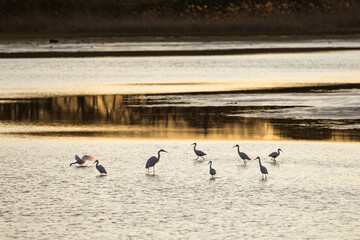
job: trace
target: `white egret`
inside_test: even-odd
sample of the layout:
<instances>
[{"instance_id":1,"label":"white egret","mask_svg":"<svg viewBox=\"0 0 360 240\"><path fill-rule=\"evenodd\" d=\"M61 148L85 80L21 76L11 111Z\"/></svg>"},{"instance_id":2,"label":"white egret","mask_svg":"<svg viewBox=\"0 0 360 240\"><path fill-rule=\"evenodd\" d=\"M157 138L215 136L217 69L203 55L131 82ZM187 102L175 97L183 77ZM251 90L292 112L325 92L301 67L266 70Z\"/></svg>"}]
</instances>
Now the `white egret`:
<instances>
[{"instance_id":1,"label":"white egret","mask_svg":"<svg viewBox=\"0 0 360 240\"><path fill-rule=\"evenodd\" d=\"M202 157L203 160L205 160L203 156L204 156L207 154L205 153L204 152L200 150L196 150L197 143L194 143L190 145L194 145L194 151L197 156L197 158L193 160L196 160L200 157Z\"/></svg>"},{"instance_id":2,"label":"white egret","mask_svg":"<svg viewBox=\"0 0 360 240\"><path fill-rule=\"evenodd\" d=\"M101 165L99 165L99 161L97 160L93 163L96 163L96 167L97 169L100 173L101 174L107 174L107 172L105 168Z\"/></svg>"},{"instance_id":3,"label":"white egret","mask_svg":"<svg viewBox=\"0 0 360 240\"><path fill-rule=\"evenodd\" d=\"M251 160L249 156L245 153L244 152L240 152L240 148L238 144L233 147L237 147L238 151L238 153L240 157L244 162L244 164L246 164L246 160Z\"/></svg>"},{"instance_id":4,"label":"white egret","mask_svg":"<svg viewBox=\"0 0 360 240\"><path fill-rule=\"evenodd\" d=\"M258 159L259 161L260 170L262 174L262 179L264 179L264 174L266 179L267 177L268 172L266 168L267 167L262 166L261 162L260 157L258 157L254 160Z\"/></svg>"},{"instance_id":5,"label":"white egret","mask_svg":"<svg viewBox=\"0 0 360 240\"><path fill-rule=\"evenodd\" d=\"M84 155L81 159L76 155L75 156L76 162L70 164L70 166L74 164L78 164L82 166L86 161L93 161L96 159L93 157L88 155Z\"/></svg>"},{"instance_id":6,"label":"white egret","mask_svg":"<svg viewBox=\"0 0 360 240\"><path fill-rule=\"evenodd\" d=\"M212 168L212 161L209 161L208 165L209 163L210 165L210 171L209 171L213 178L214 176L215 178L216 172L216 170Z\"/></svg>"},{"instance_id":7,"label":"white egret","mask_svg":"<svg viewBox=\"0 0 360 240\"><path fill-rule=\"evenodd\" d=\"M270 154L268 155L271 157L272 157L273 162L278 162L274 159L276 158L280 155L280 151L283 151L279 148L277 152L273 152Z\"/></svg>"},{"instance_id":8,"label":"white egret","mask_svg":"<svg viewBox=\"0 0 360 240\"><path fill-rule=\"evenodd\" d=\"M149 172L149 168L152 167L153 167L153 172L155 175L155 165L159 162L160 158L160 153L162 152L166 152L167 154L167 151L166 151L162 149L158 151L158 157L154 156L151 157L147 160L145 168L147 168Z\"/></svg>"}]
</instances>

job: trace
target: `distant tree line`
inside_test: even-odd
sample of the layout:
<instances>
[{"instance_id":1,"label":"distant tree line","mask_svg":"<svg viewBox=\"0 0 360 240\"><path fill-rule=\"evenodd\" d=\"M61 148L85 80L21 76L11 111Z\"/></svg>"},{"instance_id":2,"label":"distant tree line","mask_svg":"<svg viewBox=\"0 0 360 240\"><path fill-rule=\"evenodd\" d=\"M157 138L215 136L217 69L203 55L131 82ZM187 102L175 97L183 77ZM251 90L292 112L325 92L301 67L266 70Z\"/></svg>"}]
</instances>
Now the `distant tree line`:
<instances>
[{"instance_id":1,"label":"distant tree line","mask_svg":"<svg viewBox=\"0 0 360 240\"><path fill-rule=\"evenodd\" d=\"M206 33L217 32L246 32L250 31L256 33L262 32L305 31L332 31L339 32L343 31L358 32L360 23L360 1L356 0L0 0L0 33L17 32L107 32L138 33L149 33L153 32L170 33L202 32Z\"/></svg>"}]
</instances>

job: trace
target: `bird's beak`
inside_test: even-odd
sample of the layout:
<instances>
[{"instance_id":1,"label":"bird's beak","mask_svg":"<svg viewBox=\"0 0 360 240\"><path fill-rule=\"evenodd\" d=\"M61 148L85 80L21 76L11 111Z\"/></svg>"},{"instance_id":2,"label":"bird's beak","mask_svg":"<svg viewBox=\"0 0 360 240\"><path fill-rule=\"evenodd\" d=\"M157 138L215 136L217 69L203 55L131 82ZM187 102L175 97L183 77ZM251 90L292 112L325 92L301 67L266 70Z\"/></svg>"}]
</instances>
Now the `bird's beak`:
<instances>
[{"instance_id":1,"label":"bird's beak","mask_svg":"<svg viewBox=\"0 0 360 240\"><path fill-rule=\"evenodd\" d=\"M235 147L237 146L233 146L233 148Z\"/></svg>"}]
</instances>

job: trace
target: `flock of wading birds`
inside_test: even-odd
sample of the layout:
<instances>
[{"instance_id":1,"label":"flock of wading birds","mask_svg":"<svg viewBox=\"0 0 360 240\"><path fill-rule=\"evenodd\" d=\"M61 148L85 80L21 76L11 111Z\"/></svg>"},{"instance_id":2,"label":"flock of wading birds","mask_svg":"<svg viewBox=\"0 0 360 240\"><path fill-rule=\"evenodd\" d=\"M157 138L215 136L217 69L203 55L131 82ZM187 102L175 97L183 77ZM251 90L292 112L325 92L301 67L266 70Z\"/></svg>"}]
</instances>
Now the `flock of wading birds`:
<instances>
[{"instance_id":1,"label":"flock of wading birds","mask_svg":"<svg viewBox=\"0 0 360 240\"><path fill-rule=\"evenodd\" d=\"M93 161L95 160L97 170L102 174L107 174L107 170L101 165L99 165L99 161L94 159L93 157L88 155L84 155L81 159L76 155L75 156L76 162L70 164L71 167L74 164L78 164L82 166L86 161ZM153 156L148 159L146 163L145 168L148 169L148 173L151 166L153 169L153 174L155 174L155 165L159 162L160 158L160 153L163 152L168 152L162 149L158 151L158 156ZM240 151L240 148L238 144L233 147L237 147L238 153L240 157L244 162L245 165L247 161L251 160L249 156L245 153ZM259 160L260 171L262 174L262 179L267 178L268 170L261 164L261 160L259 156L255 160ZM200 150L196 150L197 143L193 143L194 147L194 151L197 156L196 161L200 156L204 160L204 156L207 154ZM277 161L275 160L280 154L281 149L280 148L276 151L278 152L273 152L268 156L271 157L273 162L276 163ZM209 172L213 179L214 177L215 179L216 171L212 166L212 161L209 161L210 166L210 170Z\"/></svg>"}]
</instances>

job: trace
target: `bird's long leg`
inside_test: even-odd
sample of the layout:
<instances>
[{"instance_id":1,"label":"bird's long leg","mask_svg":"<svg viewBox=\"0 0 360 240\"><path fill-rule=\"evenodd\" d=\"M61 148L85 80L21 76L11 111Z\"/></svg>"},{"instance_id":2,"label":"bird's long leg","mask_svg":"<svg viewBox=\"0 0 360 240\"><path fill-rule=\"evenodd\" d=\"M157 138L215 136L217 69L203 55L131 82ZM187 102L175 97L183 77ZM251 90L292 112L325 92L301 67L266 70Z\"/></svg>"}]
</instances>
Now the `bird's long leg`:
<instances>
[{"instance_id":1,"label":"bird's long leg","mask_svg":"<svg viewBox=\"0 0 360 240\"><path fill-rule=\"evenodd\" d=\"M201 156L203 160L205 160L203 156Z\"/></svg>"},{"instance_id":2,"label":"bird's long leg","mask_svg":"<svg viewBox=\"0 0 360 240\"><path fill-rule=\"evenodd\" d=\"M153 167L153 173L155 176L155 164Z\"/></svg>"}]
</instances>

